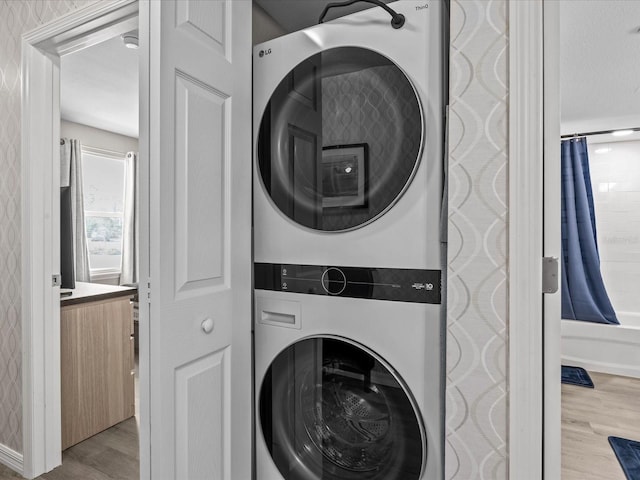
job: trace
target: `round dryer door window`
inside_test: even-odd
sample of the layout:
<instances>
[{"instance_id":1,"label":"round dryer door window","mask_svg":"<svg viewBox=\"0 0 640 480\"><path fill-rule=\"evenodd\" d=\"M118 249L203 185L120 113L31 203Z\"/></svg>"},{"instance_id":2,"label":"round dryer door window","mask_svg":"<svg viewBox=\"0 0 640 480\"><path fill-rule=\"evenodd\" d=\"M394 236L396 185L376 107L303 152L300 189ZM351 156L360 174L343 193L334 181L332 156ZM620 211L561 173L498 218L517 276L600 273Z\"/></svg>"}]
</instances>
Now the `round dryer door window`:
<instances>
[{"instance_id":1,"label":"round dryer door window","mask_svg":"<svg viewBox=\"0 0 640 480\"><path fill-rule=\"evenodd\" d=\"M397 201L408 186L419 163L423 138L423 121L419 99L413 86L401 69L388 58L371 50L355 47L341 47L324 51L305 60L291 70L274 91L265 109L260 126L257 150L258 165L263 186L277 208L296 223L316 230L339 231L354 229L375 219L384 213Z\"/></svg>"},{"instance_id":2,"label":"round dryer door window","mask_svg":"<svg viewBox=\"0 0 640 480\"><path fill-rule=\"evenodd\" d=\"M382 359L358 344L334 337L309 337L294 344L279 354L270 367L262 383L259 401L260 423L264 440L274 462L285 480L419 480L426 460L426 443L423 424L414 401L401 379Z\"/></svg>"}]
</instances>

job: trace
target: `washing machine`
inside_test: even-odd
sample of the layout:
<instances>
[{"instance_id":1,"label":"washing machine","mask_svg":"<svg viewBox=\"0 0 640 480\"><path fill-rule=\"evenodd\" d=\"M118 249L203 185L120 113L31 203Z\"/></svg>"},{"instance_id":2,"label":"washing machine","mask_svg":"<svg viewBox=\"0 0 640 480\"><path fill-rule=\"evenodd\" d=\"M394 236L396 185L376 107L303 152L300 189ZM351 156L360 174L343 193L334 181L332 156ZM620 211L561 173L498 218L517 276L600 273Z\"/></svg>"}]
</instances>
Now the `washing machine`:
<instances>
[{"instance_id":1,"label":"washing machine","mask_svg":"<svg viewBox=\"0 0 640 480\"><path fill-rule=\"evenodd\" d=\"M443 14L440 0L389 2L389 9L405 18L402 27L394 28L388 11L378 6L257 45L254 50L254 186L253 190L254 254L255 469L257 480L441 480L443 475L443 339L441 222L443 174Z\"/></svg>"},{"instance_id":2,"label":"washing machine","mask_svg":"<svg viewBox=\"0 0 640 480\"><path fill-rule=\"evenodd\" d=\"M443 476L443 421L442 334L438 288L417 295L412 285L401 282L395 288L415 297L414 301L372 300L367 291L384 290L385 286L352 284L349 278L364 273L348 269L345 273L347 289L360 290L364 298L318 295L271 290L256 290L255 303L255 456L256 480L441 480ZM293 274L305 284L321 283L327 269L316 266L298 266ZM272 280L287 281L290 276L274 269ZM376 277L385 273L370 269L364 274Z\"/></svg>"}]
</instances>

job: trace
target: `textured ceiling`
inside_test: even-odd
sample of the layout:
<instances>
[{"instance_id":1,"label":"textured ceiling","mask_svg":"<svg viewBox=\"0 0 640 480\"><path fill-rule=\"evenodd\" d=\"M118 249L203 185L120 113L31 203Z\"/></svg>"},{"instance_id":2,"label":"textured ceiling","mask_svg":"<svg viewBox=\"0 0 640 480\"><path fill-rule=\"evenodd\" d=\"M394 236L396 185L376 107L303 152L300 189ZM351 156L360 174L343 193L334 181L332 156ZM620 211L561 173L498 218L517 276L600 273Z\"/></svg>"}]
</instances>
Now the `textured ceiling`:
<instances>
[{"instance_id":1,"label":"textured ceiling","mask_svg":"<svg viewBox=\"0 0 640 480\"><path fill-rule=\"evenodd\" d=\"M561 41L560 53L561 85L561 116L563 133L579 133L633 127L640 127L640 32L640 1L624 0L565 0L560 3L560 19Z\"/></svg>"},{"instance_id":2,"label":"textured ceiling","mask_svg":"<svg viewBox=\"0 0 640 480\"><path fill-rule=\"evenodd\" d=\"M138 50L126 48L119 36L107 41L65 56L61 57L61 115L62 119L137 138L138 132Z\"/></svg>"},{"instance_id":3,"label":"textured ceiling","mask_svg":"<svg viewBox=\"0 0 640 480\"><path fill-rule=\"evenodd\" d=\"M561 116L563 133L575 133L631 127L640 127L640 61L640 1L624 0L564 0L560 3L561 57ZM138 80L137 51L124 48L119 37L65 57L61 64L61 106L62 118L134 137L138 137ZM330 0L254 0L287 31L293 31L316 24L323 9ZM370 4L362 3L345 8L330 10L327 20L359 9L370 8Z\"/></svg>"}]
</instances>

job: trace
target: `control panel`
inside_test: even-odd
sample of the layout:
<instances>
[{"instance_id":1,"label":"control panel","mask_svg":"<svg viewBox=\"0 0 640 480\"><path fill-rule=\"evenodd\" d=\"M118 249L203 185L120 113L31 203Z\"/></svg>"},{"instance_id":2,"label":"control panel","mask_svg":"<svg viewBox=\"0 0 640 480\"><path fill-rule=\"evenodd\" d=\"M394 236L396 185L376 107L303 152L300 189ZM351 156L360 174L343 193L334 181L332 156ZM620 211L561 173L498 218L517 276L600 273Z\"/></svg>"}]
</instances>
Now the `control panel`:
<instances>
[{"instance_id":1,"label":"control panel","mask_svg":"<svg viewBox=\"0 0 640 480\"><path fill-rule=\"evenodd\" d=\"M437 304L441 304L441 272L437 270L358 267L254 263L254 276L256 289L329 296Z\"/></svg>"}]
</instances>

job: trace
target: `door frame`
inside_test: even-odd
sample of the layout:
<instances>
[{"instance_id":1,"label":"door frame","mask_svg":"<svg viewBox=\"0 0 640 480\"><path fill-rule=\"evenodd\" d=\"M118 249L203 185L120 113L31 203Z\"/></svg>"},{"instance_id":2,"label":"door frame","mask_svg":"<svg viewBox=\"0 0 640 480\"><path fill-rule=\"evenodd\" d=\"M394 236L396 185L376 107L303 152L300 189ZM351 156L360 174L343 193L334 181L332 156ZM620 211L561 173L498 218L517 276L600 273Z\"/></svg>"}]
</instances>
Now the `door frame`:
<instances>
[{"instance_id":1,"label":"door frame","mask_svg":"<svg viewBox=\"0 0 640 480\"><path fill-rule=\"evenodd\" d=\"M509 441L509 478L560 479L561 452L560 446L560 294L542 294L542 258L546 256L560 258L560 211L550 208L546 200L560 198L559 167L559 41L558 4L552 0L512 1L508 2L509 26L509 303L509 361L508 365Z\"/></svg>"},{"instance_id":2,"label":"door frame","mask_svg":"<svg viewBox=\"0 0 640 480\"><path fill-rule=\"evenodd\" d=\"M22 184L21 197L22 225L22 355L23 455L12 466L27 478L33 478L61 465L61 403L59 287L52 287L52 276L58 273L55 232L59 232L59 211L55 187L59 185L59 157L57 140L60 135L60 100L59 96L60 56L77 51L138 27L138 0L112 0L96 3L70 13L23 35L22 40L22 89L21 152ZM148 309L145 303L140 302L140 413L140 462L141 474L146 471L149 458L148 375ZM140 105L146 105L143 83L141 78ZM144 49L141 48L141 73L145 71ZM140 166L147 161L142 154L148 150L141 145ZM140 230L141 244L147 231L141 221ZM145 181L140 181L142 193L146 191ZM141 110L140 125L147 121ZM141 265L140 278L146 278L145 271Z\"/></svg>"}]
</instances>

